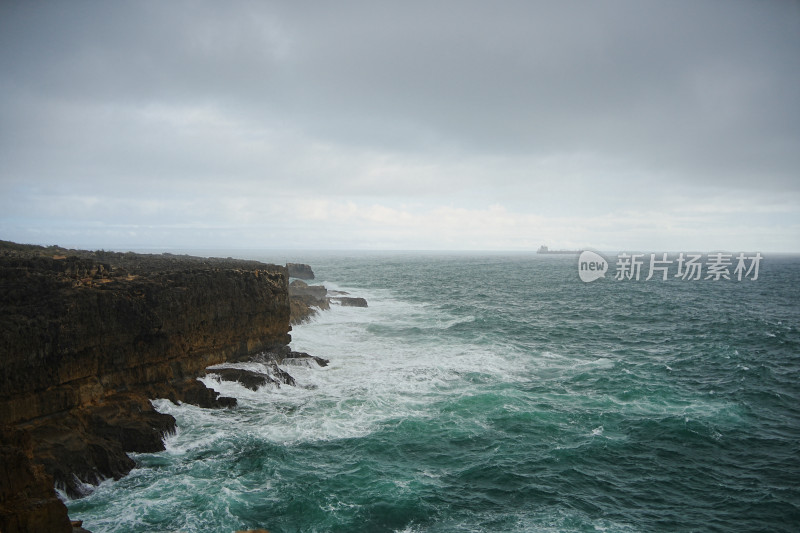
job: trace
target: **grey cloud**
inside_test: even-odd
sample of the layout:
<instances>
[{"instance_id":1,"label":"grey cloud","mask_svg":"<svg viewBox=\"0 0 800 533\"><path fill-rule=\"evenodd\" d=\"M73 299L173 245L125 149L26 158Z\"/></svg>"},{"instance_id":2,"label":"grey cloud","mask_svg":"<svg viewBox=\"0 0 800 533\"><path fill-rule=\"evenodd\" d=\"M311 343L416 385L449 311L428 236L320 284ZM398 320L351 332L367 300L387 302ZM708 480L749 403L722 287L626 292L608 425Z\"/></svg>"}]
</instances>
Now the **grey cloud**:
<instances>
[{"instance_id":1,"label":"grey cloud","mask_svg":"<svg viewBox=\"0 0 800 533\"><path fill-rule=\"evenodd\" d=\"M325 118L328 106L358 117L365 108L390 122L410 119L446 143L452 142L471 152L543 153L597 150L637 159L647 170L673 168L696 179L726 180L735 169L748 177L764 174L765 164L776 185L785 186L797 167L800 111L790 95L800 87L799 69L787 67L798 62L797 11L772 5L711 2L688 5L672 3L559 4L559 8L538 9L530 4L470 5L471 11L460 19L444 13L415 12L421 23L367 13L350 35L339 30L345 23L315 28L309 45L318 47L297 60L319 91L296 104L313 108ZM364 136L374 135L377 128L368 123ZM369 42L369 50L357 49Z\"/></svg>"},{"instance_id":2,"label":"grey cloud","mask_svg":"<svg viewBox=\"0 0 800 533\"><path fill-rule=\"evenodd\" d=\"M800 5L794 2L722 1L692 2L312 2L7 2L0 5L0 187L4 193L71 180L77 188L118 196L132 180L145 185L137 194L146 198L158 183L164 195L219 193L223 182L231 191L284 186L329 196L362 194L395 199L428 196L444 202L504 202L522 207L540 195L556 206L576 203L565 191L587 187L577 204L599 196L632 195L633 202L660 202L671 184L688 197L719 188L757 189L790 196L800 193L800 103ZM206 110L219 122L186 121L183 115Z\"/></svg>"},{"instance_id":3,"label":"grey cloud","mask_svg":"<svg viewBox=\"0 0 800 533\"><path fill-rule=\"evenodd\" d=\"M5 29L3 66L13 86L61 98L97 101L211 102L261 119L295 121L311 133L340 141L423 150L432 143L474 151L543 153L600 149L639 155L658 164L704 163L703 152L715 163L723 152L738 165L759 167L767 161L786 158L788 167L795 168L800 112L791 97L800 86L797 27L800 17L796 9L771 3L694 2L690 4L641 2L582 3L482 2L377 4L376 2L329 4L100 3L54 4L9 17Z\"/></svg>"}]
</instances>

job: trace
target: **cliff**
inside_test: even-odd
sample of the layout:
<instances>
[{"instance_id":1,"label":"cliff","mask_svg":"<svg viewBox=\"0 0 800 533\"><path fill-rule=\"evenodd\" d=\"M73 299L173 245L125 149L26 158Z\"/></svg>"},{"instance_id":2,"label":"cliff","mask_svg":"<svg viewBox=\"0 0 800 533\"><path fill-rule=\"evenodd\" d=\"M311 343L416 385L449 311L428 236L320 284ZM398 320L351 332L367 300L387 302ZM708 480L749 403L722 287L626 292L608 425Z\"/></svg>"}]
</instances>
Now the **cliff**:
<instances>
[{"instance_id":1,"label":"cliff","mask_svg":"<svg viewBox=\"0 0 800 533\"><path fill-rule=\"evenodd\" d=\"M306 280L313 280L315 276L312 269L309 265L305 264L297 263L287 263L288 273L290 277L295 278Z\"/></svg>"},{"instance_id":2,"label":"cliff","mask_svg":"<svg viewBox=\"0 0 800 533\"><path fill-rule=\"evenodd\" d=\"M0 241L0 426L4 426L0 449L0 530L6 533L30 530L71 531L64 506L54 497L53 481L74 496L81 491L82 482L95 483L104 478L122 476L135 465L125 452L148 452L163 449L162 435L175 429L173 417L155 412L148 399L163 398L210 407L223 407L235 404L234 398L220 398L196 379L207 367L260 352L285 351L290 338L287 268L255 262L168 255L149 255L90 252L18 245Z\"/></svg>"},{"instance_id":3,"label":"cliff","mask_svg":"<svg viewBox=\"0 0 800 533\"><path fill-rule=\"evenodd\" d=\"M318 310L328 310L330 305L327 296L327 289L321 285L316 285L310 286L297 278L288 285L290 305L290 318L291 324L297 325L303 323L316 314Z\"/></svg>"},{"instance_id":4,"label":"cliff","mask_svg":"<svg viewBox=\"0 0 800 533\"><path fill-rule=\"evenodd\" d=\"M330 309L331 301L346 307L369 307L366 299L359 297L349 297L347 292L339 291L328 291L324 285L309 285L298 279L296 279L289 284L290 320L291 324L296 325L307 321L321 310Z\"/></svg>"}]
</instances>

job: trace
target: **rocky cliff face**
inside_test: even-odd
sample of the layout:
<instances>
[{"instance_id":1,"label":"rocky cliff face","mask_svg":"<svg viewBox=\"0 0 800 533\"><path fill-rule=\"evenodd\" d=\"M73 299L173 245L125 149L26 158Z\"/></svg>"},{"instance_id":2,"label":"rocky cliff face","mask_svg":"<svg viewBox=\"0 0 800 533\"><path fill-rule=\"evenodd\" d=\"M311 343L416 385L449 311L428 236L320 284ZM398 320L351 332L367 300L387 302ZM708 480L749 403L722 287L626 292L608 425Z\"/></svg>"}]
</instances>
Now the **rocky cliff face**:
<instances>
[{"instance_id":1,"label":"rocky cliff face","mask_svg":"<svg viewBox=\"0 0 800 533\"><path fill-rule=\"evenodd\" d=\"M327 297L327 289L321 285L309 285L298 279L296 279L289 284L290 314L290 322L295 325L303 323L316 314L318 310L326 310L330 308L330 303Z\"/></svg>"},{"instance_id":2,"label":"rocky cliff face","mask_svg":"<svg viewBox=\"0 0 800 533\"><path fill-rule=\"evenodd\" d=\"M48 494L31 492L47 486L46 475L71 493L80 493L82 481L93 483L108 477L121 477L134 466L127 453L163 450L162 435L174 429L173 418L153 411L149 398L163 398L206 406L224 407L236 403L232 398L220 398L196 379L206 367L264 351L282 349L290 340L287 268L248 261L77 251L16 245L0 242L0 425L21 436L2 443L3 459L26 456L31 460L29 481L12 472L0 472L13 479L0 482L26 488L29 499L53 497L52 482ZM11 515L0 498L0 531L8 533L34 516ZM56 504L50 531L62 530L66 512Z\"/></svg>"},{"instance_id":3,"label":"rocky cliff face","mask_svg":"<svg viewBox=\"0 0 800 533\"><path fill-rule=\"evenodd\" d=\"M313 280L315 276L312 269L308 264L296 263L287 263L287 267L288 271L290 277L295 278L306 280Z\"/></svg>"},{"instance_id":4,"label":"rocky cliff face","mask_svg":"<svg viewBox=\"0 0 800 533\"><path fill-rule=\"evenodd\" d=\"M6 533L44 531L56 533L68 533L72 531L66 508L57 497L53 489L52 478L45 473L44 468L33 460L33 451L30 437L27 433L8 427L0 427L0 530Z\"/></svg>"}]
</instances>

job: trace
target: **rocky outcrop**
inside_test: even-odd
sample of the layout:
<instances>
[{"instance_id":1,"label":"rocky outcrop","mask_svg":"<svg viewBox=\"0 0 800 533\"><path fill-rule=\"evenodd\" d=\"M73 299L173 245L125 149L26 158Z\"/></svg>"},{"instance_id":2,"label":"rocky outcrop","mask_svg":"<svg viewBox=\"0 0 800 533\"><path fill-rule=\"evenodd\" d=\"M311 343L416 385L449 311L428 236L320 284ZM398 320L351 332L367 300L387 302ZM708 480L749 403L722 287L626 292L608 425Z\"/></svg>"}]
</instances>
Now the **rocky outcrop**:
<instances>
[{"instance_id":1,"label":"rocky outcrop","mask_svg":"<svg viewBox=\"0 0 800 533\"><path fill-rule=\"evenodd\" d=\"M358 297L338 297L334 298L331 298L331 300L339 302L341 306L358 307L368 307L368 303L364 298Z\"/></svg>"},{"instance_id":2,"label":"rocky outcrop","mask_svg":"<svg viewBox=\"0 0 800 533\"><path fill-rule=\"evenodd\" d=\"M312 362L321 367L325 367L329 364L328 360L317 356L309 355L308 353L291 351L283 357L282 363L287 364L312 364Z\"/></svg>"},{"instance_id":3,"label":"rocky outcrop","mask_svg":"<svg viewBox=\"0 0 800 533\"><path fill-rule=\"evenodd\" d=\"M218 368L208 374L220 380L237 382L245 387L255 391L264 386L270 384L279 386L280 382L269 374L246 369L236 368ZM287 384L294 384L293 380Z\"/></svg>"},{"instance_id":4,"label":"rocky outcrop","mask_svg":"<svg viewBox=\"0 0 800 533\"><path fill-rule=\"evenodd\" d=\"M0 530L6 533L27 518L8 514L8 494L30 494L29 503L67 515L61 503L54 499L51 477L70 494L79 495L83 482L94 483L104 478L124 476L134 465L126 453L163 450L162 435L174 430L174 418L155 412L148 399L162 398L212 407L234 406L232 398L221 398L197 380L209 366L283 348L290 342L288 275L287 268L258 262L170 255L150 255L89 252L20 245L0 241L0 426L8 426L22 436L2 445L3 459L29 457L30 467L14 459L27 474L0 470L0 483L11 483L13 490L0 489ZM49 494L33 495L33 491L49 485ZM60 529L34 527L29 530L56 531Z\"/></svg>"},{"instance_id":5,"label":"rocky outcrop","mask_svg":"<svg viewBox=\"0 0 800 533\"><path fill-rule=\"evenodd\" d=\"M323 285L309 285L303 281L296 279L289 284L290 309L290 318L292 325L300 324L306 321L320 310L326 310L330 308L330 303L335 302L343 306L352 307L368 307L367 301L361 297L343 296L349 293L342 291L328 291Z\"/></svg>"},{"instance_id":6,"label":"rocky outcrop","mask_svg":"<svg viewBox=\"0 0 800 533\"><path fill-rule=\"evenodd\" d=\"M311 280L315 279L313 271L309 265L305 264L291 263L287 263L288 273L290 277L305 280Z\"/></svg>"},{"instance_id":7,"label":"rocky outcrop","mask_svg":"<svg viewBox=\"0 0 800 533\"><path fill-rule=\"evenodd\" d=\"M307 320L319 310L324 310L329 309L329 301L327 297L327 291L325 287L320 285L309 285L300 280L294 280L289 285L290 309L290 319L292 324L299 324Z\"/></svg>"},{"instance_id":8,"label":"rocky outcrop","mask_svg":"<svg viewBox=\"0 0 800 533\"><path fill-rule=\"evenodd\" d=\"M299 280L294 280L289 285L289 293L290 297L306 298L315 305L320 304L327 298L327 289L321 285L311 285Z\"/></svg>"},{"instance_id":9,"label":"rocky outcrop","mask_svg":"<svg viewBox=\"0 0 800 533\"><path fill-rule=\"evenodd\" d=\"M328 360L305 353L285 350L277 350L272 352L262 353L251 359L250 363L257 363L261 364L261 370L256 370L226 365L217 365L208 369L208 375L219 380L237 382L243 386L255 391L266 385L272 385L279 388L282 384L292 386L296 385L294 378L279 366L286 362L290 364L308 364L323 367L328 365Z\"/></svg>"}]
</instances>

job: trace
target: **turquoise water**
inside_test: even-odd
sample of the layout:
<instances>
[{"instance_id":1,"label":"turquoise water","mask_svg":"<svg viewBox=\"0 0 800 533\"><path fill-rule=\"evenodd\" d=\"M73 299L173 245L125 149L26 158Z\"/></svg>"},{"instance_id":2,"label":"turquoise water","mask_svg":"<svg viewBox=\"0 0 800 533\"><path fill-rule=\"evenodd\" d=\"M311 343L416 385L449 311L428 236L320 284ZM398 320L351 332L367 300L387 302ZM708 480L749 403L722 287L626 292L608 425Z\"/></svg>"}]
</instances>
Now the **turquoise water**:
<instances>
[{"instance_id":1,"label":"turquoise water","mask_svg":"<svg viewBox=\"0 0 800 533\"><path fill-rule=\"evenodd\" d=\"M206 382L240 403L232 410L208 410L156 400L156 407L177 417L179 429L161 453L135 455L139 467L122 480L104 482L87 498L69 502L70 514L94 532L179 531L230 532L237 529L266 528L273 532L324 531L553 531L798 531L800 518L800 258L766 257L758 281L615 281L611 278L584 285L578 278L576 259L570 256L366 253L350 256L323 254L287 258L311 263L320 283L368 299L368 309L336 307L294 330L292 348L331 359L328 368L287 367L299 386L250 391L232 383ZM283 263L287 257L254 257Z\"/></svg>"}]
</instances>

